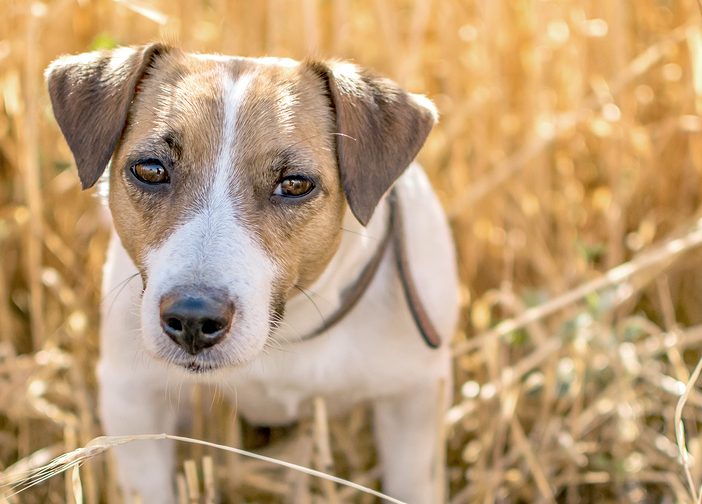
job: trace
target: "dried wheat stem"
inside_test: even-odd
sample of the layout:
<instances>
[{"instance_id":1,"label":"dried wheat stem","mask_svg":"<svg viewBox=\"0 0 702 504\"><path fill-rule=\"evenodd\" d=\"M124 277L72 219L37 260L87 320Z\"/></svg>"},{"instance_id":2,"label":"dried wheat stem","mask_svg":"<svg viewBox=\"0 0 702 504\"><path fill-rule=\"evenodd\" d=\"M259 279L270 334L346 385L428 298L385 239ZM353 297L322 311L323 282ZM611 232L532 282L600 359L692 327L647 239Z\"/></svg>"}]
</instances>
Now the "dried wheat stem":
<instances>
[{"instance_id":1,"label":"dried wheat stem","mask_svg":"<svg viewBox=\"0 0 702 504\"><path fill-rule=\"evenodd\" d=\"M693 502L699 502L699 494L692 475L692 467L694 463L687 448L685 436L685 429L682 417L684 407L702 372L702 359L700 359L694 369L686 385L685 390L676 404L675 413L675 428L676 440L680 462L683 466L690 494L692 498Z\"/></svg>"},{"instance_id":2,"label":"dried wheat stem","mask_svg":"<svg viewBox=\"0 0 702 504\"><path fill-rule=\"evenodd\" d=\"M204 494L205 504L214 504L217 502L215 473L213 458L209 456L205 456L202 460L203 478L205 496Z\"/></svg>"},{"instance_id":3,"label":"dried wheat stem","mask_svg":"<svg viewBox=\"0 0 702 504\"><path fill-rule=\"evenodd\" d=\"M673 239L649 252L642 254L633 260L613 268L602 276L579 286L547 302L525 311L518 316L500 323L495 328L469 340L457 344L454 348L454 355L460 355L478 348L487 341L504 336L529 324L551 315L568 306L581 300L590 294L624 282L641 271L661 263L670 262L679 257L685 252L702 245L702 228L699 223L695 229L683 237Z\"/></svg>"},{"instance_id":4,"label":"dried wheat stem","mask_svg":"<svg viewBox=\"0 0 702 504\"><path fill-rule=\"evenodd\" d=\"M43 240L43 210L41 190L41 175L38 157L39 149L38 127L37 120L39 112L37 105L38 93L37 78L39 66L36 40L40 31L40 12L35 12L33 3L29 3L27 8L31 11L27 21L26 40L27 53L24 66L25 74L25 94L26 110L23 119L22 141L25 174L23 178L25 195L30 213L26 252L30 295L30 318L33 347L36 350L40 349L45 339L44 314L44 294L41 280Z\"/></svg>"},{"instance_id":5,"label":"dried wheat stem","mask_svg":"<svg viewBox=\"0 0 702 504\"><path fill-rule=\"evenodd\" d=\"M333 460L329 438L329 430L327 410L325 400L321 397L314 397L314 437L317 454L318 466L319 469L326 472L333 471ZM326 502L333 504L338 502L337 492L333 482L326 480L322 482Z\"/></svg>"}]
</instances>

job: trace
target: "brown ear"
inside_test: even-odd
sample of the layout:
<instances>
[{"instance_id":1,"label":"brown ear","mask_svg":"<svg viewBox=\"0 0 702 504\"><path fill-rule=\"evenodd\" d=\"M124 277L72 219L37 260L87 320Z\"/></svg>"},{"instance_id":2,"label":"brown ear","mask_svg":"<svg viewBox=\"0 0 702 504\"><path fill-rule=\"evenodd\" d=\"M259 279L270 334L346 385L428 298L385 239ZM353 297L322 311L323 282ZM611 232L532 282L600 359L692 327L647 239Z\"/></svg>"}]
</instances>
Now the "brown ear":
<instances>
[{"instance_id":1,"label":"brown ear","mask_svg":"<svg viewBox=\"0 0 702 504\"><path fill-rule=\"evenodd\" d=\"M62 57L51 63L45 73L54 114L62 132L73 154L83 189L93 186L104 172L124 129L130 104L134 96L136 87L154 58L169 49L159 43L137 48L121 48L111 51L102 51Z\"/></svg>"},{"instance_id":2,"label":"brown ear","mask_svg":"<svg viewBox=\"0 0 702 504\"><path fill-rule=\"evenodd\" d=\"M346 62L309 62L309 67L326 81L331 101L336 113L336 141L337 159L344 192L349 205L356 218L364 225L368 223L380 199L416 156L437 119L436 109L426 97L405 92L392 80L373 75Z\"/></svg>"}]
</instances>

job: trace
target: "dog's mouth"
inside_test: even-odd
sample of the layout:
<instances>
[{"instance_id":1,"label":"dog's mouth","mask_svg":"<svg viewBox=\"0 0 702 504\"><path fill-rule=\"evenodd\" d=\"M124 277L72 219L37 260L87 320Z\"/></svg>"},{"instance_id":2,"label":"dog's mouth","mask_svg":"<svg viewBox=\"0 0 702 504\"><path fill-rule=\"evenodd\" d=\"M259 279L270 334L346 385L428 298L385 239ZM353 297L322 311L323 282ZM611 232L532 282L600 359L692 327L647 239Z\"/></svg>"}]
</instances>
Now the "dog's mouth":
<instances>
[{"instance_id":1,"label":"dog's mouth","mask_svg":"<svg viewBox=\"0 0 702 504\"><path fill-rule=\"evenodd\" d=\"M173 366L182 370L191 375L207 375L234 365L212 361L203 356L176 357L165 358L161 355L157 356L160 361L164 361L169 365Z\"/></svg>"},{"instance_id":2,"label":"dog's mouth","mask_svg":"<svg viewBox=\"0 0 702 504\"><path fill-rule=\"evenodd\" d=\"M221 370L236 367L242 363L235 360L228 359L220 352L213 349L194 355L190 355L179 349L174 352L173 351L160 353L156 356L159 360L164 361L169 365L174 366L183 370L192 375L202 375L215 372Z\"/></svg>"},{"instance_id":3,"label":"dog's mouth","mask_svg":"<svg viewBox=\"0 0 702 504\"><path fill-rule=\"evenodd\" d=\"M202 363L195 360L188 362L180 366L190 373L198 375L205 374L215 371L220 368L208 364Z\"/></svg>"}]
</instances>

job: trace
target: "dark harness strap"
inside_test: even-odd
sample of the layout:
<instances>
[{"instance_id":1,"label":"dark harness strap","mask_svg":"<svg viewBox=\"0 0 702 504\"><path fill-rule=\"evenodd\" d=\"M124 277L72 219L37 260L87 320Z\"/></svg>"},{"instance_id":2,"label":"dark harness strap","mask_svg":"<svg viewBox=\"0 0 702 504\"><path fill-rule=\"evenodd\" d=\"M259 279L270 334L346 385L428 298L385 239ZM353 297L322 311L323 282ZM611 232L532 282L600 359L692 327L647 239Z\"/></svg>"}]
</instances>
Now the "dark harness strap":
<instances>
[{"instance_id":1,"label":"dark harness strap","mask_svg":"<svg viewBox=\"0 0 702 504\"><path fill-rule=\"evenodd\" d=\"M410 270L404 233L402 209L394 189L389 197L390 205L391 224L396 264L405 298L417 328L425 342L430 348L438 348L441 344L441 339L432 322L420 298Z\"/></svg>"},{"instance_id":2,"label":"dark harness strap","mask_svg":"<svg viewBox=\"0 0 702 504\"><path fill-rule=\"evenodd\" d=\"M397 269L405 298L416 326L427 345L432 348L438 348L441 343L441 338L433 325L423 304L420 299L410 271L403 229L403 216L396 192L393 188L388 197L389 207L389 218L386 232L374 255L365 267L357 280L342 293L342 303L332 315L324 320L323 324L312 332L301 339L304 340L311 339L325 332L334 326L354 308L365 292L375 276L377 272L388 247L392 241Z\"/></svg>"}]
</instances>

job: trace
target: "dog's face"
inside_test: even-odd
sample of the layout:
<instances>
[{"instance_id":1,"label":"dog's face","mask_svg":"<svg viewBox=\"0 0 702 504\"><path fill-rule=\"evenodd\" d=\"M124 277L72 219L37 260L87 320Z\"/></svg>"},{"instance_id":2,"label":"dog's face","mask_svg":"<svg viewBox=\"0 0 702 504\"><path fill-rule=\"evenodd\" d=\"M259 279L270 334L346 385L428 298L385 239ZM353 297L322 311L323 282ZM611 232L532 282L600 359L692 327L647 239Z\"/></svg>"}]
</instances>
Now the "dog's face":
<instances>
[{"instance_id":1,"label":"dog's face","mask_svg":"<svg viewBox=\"0 0 702 504\"><path fill-rule=\"evenodd\" d=\"M349 64L199 56L157 45L63 58L54 63L47 73L54 112L75 157L84 187L96 183L110 158L109 201L115 226L124 246L141 273L145 288L141 309L144 347L155 357L198 373L250 361L261 351L284 310L286 301L316 280L332 257L340 241L342 219L348 204L361 223L367 223L379 199L415 155L435 120L431 106L386 80L364 74Z\"/></svg>"},{"instance_id":2,"label":"dog's face","mask_svg":"<svg viewBox=\"0 0 702 504\"><path fill-rule=\"evenodd\" d=\"M168 54L156 60L133 101L130 120L112 162L109 199L115 225L126 249L141 271L146 287L141 308L146 347L157 355L169 356L178 363L194 359L161 333L161 303L164 298L197 292L199 296L214 292L233 307L229 336L207 350L208 361L221 364L249 359L260 350L273 321L283 313L286 299L315 280L336 249L345 207L335 158L332 132L333 118L320 79L298 67L239 60L220 62Z\"/></svg>"}]
</instances>

